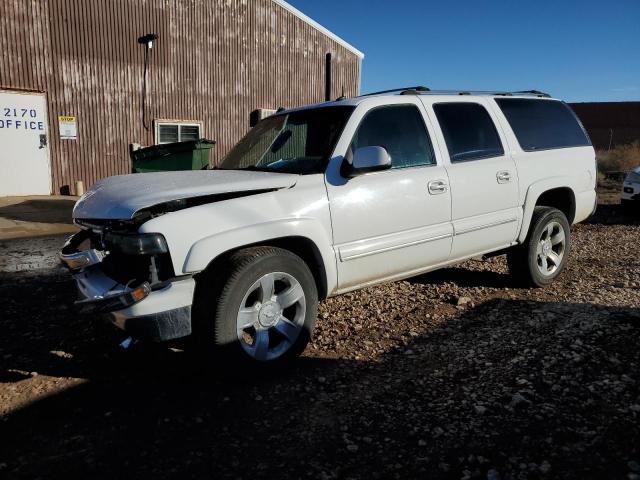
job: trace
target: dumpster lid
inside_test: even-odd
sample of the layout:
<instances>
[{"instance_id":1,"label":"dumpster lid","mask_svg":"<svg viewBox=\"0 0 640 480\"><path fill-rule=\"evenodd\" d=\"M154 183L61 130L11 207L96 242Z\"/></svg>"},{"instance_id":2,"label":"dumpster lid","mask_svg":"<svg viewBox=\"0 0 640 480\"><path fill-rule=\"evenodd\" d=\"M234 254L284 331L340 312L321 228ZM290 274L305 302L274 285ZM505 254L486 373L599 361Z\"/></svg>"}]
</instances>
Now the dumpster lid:
<instances>
[{"instance_id":1,"label":"dumpster lid","mask_svg":"<svg viewBox=\"0 0 640 480\"><path fill-rule=\"evenodd\" d=\"M198 149L208 149L213 147L217 141L204 138L199 139L180 142L166 143L140 148L136 150L130 150L130 155L133 160L148 158L152 157L156 158L168 155L172 155L180 152L191 151Z\"/></svg>"}]
</instances>

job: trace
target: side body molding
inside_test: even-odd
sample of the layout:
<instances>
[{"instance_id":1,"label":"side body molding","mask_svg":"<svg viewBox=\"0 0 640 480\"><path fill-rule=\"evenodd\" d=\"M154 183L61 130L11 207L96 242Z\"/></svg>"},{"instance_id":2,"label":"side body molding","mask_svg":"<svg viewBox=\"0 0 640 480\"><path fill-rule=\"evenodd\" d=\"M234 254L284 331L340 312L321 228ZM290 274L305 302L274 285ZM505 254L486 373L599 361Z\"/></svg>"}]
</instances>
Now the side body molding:
<instances>
[{"instance_id":1,"label":"side body molding","mask_svg":"<svg viewBox=\"0 0 640 480\"><path fill-rule=\"evenodd\" d=\"M544 192L557 188L569 188L573 194L575 199L575 189L573 185L576 181L575 177L563 176L559 176L541 180L530 185L526 194L523 210L523 219L518 240L521 244L526 238L535 206L538 199Z\"/></svg>"}]
</instances>

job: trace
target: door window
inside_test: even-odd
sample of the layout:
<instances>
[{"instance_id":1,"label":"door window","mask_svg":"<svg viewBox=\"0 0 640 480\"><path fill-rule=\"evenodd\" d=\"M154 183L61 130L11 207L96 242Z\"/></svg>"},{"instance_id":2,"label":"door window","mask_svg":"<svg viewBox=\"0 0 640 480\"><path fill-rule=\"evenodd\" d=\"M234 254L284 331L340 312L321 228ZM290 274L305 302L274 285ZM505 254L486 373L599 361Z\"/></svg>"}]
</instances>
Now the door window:
<instances>
[{"instance_id":1,"label":"door window","mask_svg":"<svg viewBox=\"0 0 640 480\"><path fill-rule=\"evenodd\" d=\"M500 156L504 154L504 150L494 124L486 109L481 104L457 102L459 103L440 103L433 106L444 136L451 161L452 163Z\"/></svg>"},{"instance_id":2,"label":"door window","mask_svg":"<svg viewBox=\"0 0 640 480\"><path fill-rule=\"evenodd\" d=\"M350 152L354 153L356 149L368 146L381 146L386 149L392 159L392 168L402 168L436 164L435 158L432 146L421 115L416 105L394 105L376 108L367 113L361 122L350 146Z\"/></svg>"}]
</instances>

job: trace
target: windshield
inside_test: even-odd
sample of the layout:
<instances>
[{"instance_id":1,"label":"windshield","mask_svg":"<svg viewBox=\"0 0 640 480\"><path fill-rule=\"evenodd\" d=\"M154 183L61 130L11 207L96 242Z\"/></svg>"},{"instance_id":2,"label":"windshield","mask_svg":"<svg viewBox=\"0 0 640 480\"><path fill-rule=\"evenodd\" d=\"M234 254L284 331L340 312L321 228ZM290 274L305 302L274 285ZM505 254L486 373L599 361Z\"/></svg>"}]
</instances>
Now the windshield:
<instances>
[{"instance_id":1,"label":"windshield","mask_svg":"<svg viewBox=\"0 0 640 480\"><path fill-rule=\"evenodd\" d=\"M250 169L299 174L323 173L329 158L342 131L354 107L322 107L271 116L261 121L238 142L221 162L219 169Z\"/></svg>"}]
</instances>

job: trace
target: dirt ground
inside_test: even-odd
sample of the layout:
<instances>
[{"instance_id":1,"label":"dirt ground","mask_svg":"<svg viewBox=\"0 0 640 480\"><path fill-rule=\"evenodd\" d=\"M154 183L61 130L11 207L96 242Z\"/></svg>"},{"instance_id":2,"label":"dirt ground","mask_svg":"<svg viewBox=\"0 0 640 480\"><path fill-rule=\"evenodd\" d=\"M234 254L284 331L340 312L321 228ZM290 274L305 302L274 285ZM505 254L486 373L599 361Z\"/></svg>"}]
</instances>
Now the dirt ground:
<instances>
[{"instance_id":1,"label":"dirt ground","mask_svg":"<svg viewBox=\"0 0 640 480\"><path fill-rule=\"evenodd\" d=\"M566 479L573 478L640 479L640 216L620 211L615 192L605 192L595 218L574 228L570 265L555 285L537 290L514 288L502 256L485 262L475 261L419 277L333 298L322 304L314 341L294 368L271 377L230 377L222 364L213 372L198 367L181 351L140 346L122 353L115 347L124 336L98 318L77 315L71 307L76 295L71 279L56 266L55 254L64 236L0 241L0 298L2 302L0 345L0 478L291 478Z\"/></svg>"}]
</instances>

